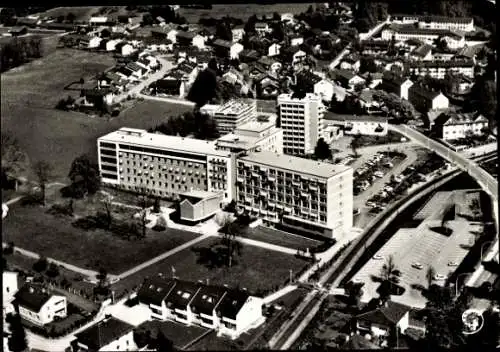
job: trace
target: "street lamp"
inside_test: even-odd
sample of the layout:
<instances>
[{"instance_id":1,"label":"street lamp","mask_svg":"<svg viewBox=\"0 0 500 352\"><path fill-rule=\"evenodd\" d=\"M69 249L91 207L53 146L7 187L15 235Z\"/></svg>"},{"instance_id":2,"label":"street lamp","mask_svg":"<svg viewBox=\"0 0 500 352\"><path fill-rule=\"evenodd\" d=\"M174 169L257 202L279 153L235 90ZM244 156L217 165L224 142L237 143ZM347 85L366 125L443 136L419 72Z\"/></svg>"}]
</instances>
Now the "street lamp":
<instances>
[{"instance_id":1,"label":"street lamp","mask_svg":"<svg viewBox=\"0 0 500 352\"><path fill-rule=\"evenodd\" d=\"M462 273L458 275L456 279L455 286L455 297L459 296L458 295L458 280L461 276L468 275L471 273Z\"/></svg>"},{"instance_id":2,"label":"street lamp","mask_svg":"<svg viewBox=\"0 0 500 352\"><path fill-rule=\"evenodd\" d=\"M483 249L485 245L490 244L494 241L488 241L482 244L480 253L481 263L483 260Z\"/></svg>"}]
</instances>

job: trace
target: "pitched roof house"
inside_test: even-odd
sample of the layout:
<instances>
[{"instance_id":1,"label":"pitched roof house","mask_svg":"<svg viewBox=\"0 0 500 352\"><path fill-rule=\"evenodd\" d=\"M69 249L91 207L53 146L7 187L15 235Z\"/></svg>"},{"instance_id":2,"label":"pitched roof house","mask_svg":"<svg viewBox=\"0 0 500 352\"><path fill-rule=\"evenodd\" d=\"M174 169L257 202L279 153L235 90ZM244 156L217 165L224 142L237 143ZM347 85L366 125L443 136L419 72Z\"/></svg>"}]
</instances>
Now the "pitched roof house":
<instances>
[{"instance_id":1,"label":"pitched roof house","mask_svg":"<svg viewBox=\"0 0 500 352\"><path fill-rule=\"evenodd\" d=\"M47 289L42 286L31 284L26 284L14 295L15 299L15 305L17 305L19 309L19 313L22 318L29 321L34 324L42 326L53 321L56 316L61 317L66 317L67 313L67 304L66 297L49 293Z\"/></svg>"},{"instance_id":2,"label":"pitched roof house","mask_svg":"<svg viewBox=\"0 0 500 352\"><path fill-rule=\"evenodd\" d=\"M71 343L74 345L80 350L89 351L124 351L133 350L135 345L133 335L134 326L113 317L108 317L89 327L75 335L76 339Z\"/></svg>"},{"instance_id":3,"label":"pitched roof house","mask_svg":"<svg viewBox=\"0 0 500 352\"><path fill-rule=\"evenodd\" d=\"M357 331L367 332L377 336L386 336L389 334L390 330L396 327L400 329L403 334L409 324L409 313L412 308L392 301L388 301L386 305L376 309L356 316L355 318Z\"/></svg>"}]
</instances>

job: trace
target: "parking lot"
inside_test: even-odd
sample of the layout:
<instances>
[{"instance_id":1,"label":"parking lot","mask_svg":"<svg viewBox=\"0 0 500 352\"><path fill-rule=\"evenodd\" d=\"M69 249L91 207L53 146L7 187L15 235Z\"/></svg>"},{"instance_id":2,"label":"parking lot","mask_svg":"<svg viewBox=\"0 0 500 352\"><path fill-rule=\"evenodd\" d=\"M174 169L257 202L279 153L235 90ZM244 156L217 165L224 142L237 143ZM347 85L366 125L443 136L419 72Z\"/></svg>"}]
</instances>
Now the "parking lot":
<instances>
[{"instance_id":1,"label":"parking lot","mask_svg":"<svg viewBox=\"0 0 500 352\"><path fill-rule=\"evenodd\" d=\"M427 281L426 274L427 270L431 265L435 270L437 275L441 275L445 278L449 276L468 253L468 248L474 241L474 236L472 232L478 230L477 225L473 225L469 221L459 218L449 221L446 226L454 231L449 237L437 232L432 229L441 225L440 214L442 208L460 199L462 191L457 191L447 198L439 193L433 196L443 201L440 205L436 200L431 200L435 206L434 211L431 215L432 221L428 218L416 228L401 228L392 237L364 266L352 279L364 283L364 294L362 300L366 302L378 296L377 290L380 283L373 281L373 277L379 277L383 265L388 257L392 255L397 268L401 271L400 284L406 291L400 296L392 296L392 300L418 308L424 307L426 301L418 286L427 288ZM446 279L441 279L433 281L437 284L444 284Z\"/></svg>"}]
</instances>

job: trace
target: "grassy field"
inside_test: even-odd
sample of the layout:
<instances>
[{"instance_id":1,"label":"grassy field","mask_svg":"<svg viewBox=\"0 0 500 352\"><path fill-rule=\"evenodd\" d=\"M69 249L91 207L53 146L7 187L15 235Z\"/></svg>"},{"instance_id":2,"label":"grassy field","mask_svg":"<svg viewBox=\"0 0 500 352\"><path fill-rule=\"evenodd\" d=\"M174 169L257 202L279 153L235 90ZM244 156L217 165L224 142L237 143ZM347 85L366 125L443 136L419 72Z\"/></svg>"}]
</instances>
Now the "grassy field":
<instances>
[{"instance_id":1,"label":"grassy field","mask_svg":"<svg viewBox=\"0 0 500 352\"><path fill-rule=\"evenodd\" d=\"M45 213L40 207L26 207L16 204L11 207L8 217L2 221L3 242L13 241L19 247L56 259L61 260L85 268L97 270L101 267L107 269L109 273L118 274L175 247L199 236L199 234L172 229L168 229L162 232L148 231L145 239L128 241L103 230L85 231L72 226L72 219L58 217Z\"/></svg>"},{"instance_id":2,"label":"grassy field","mask_svg":"<svg viewBox=\"0 0 500 352\"><path fill-rule=\"evenodd\" d=\"M65 182L70 165L74 158L84 153L89 153L92 157L96 158L96 138L124 126L136 128L148 128L162 122L170 116L190 110L184 106L155 101L147 101L139 102L112 120L92 118L80 113L55 110L54 107L60 99L67 96L69 92L63 89L68 83L78 80L82 77L87 80L114 64L114 59L107 55L68 49L59 50L41 59L7 72L1 76L1 125L3 131L11 131L19 140L21 145L26 151L31 160L47 159L54 163L54 179Z\"/></svg>"},{"instance_id":3,"label":"grassy field","mask_svg":"<svg viewBox=\"0 0 500 352\"><path fill-rule=\"evenodd\" d=\"M75 16L75 21L88 21L93 13L95 13L101 8L96 6L94 7L87 6L85 7L80 7L74 6L76 7L59 7L51 9L40 14L41 17L50 16L56 18L59 16L65 16L72 12Z\"/></svg>"},{"instance_id":4,"label":"grassy field","mask_svg":"<svg viewBox=\"0 0 500 352\"><path fill-rule=\"evenodd\" d=\"M235 260L239 262L231 268L223 267L209 269L204 265L197 262L198 256L191 248L181 251L152 266L138 272L120 281L114 285L114 291L119 292L140 285L146 276L152 276L162 273L170 276L172 266L176 269L176 274L180 279L194 281L208 279L210 283L214 284L244 287L251 291L270 289L284 282L289 276L290 268L296 273L309 263L294 256L264 249L259 247L243 245L241 256L236 256ZM211 238L196 244L196 248L211 247L219 238Z\"/></svg>"},{"instance_id":5,"label":"grassy field","mask_svg":"<svg viewBox=\"0 0 500 352\"><path fill-rule=\"evenodd\" d=\"M148 321L140 325L137 329L144 330L148 330L152 332L153 336L155 335L156 331L161 331L165 336L167 338L173 342L175 348L181 349L181 348L201 335L207 331L206 329L195 325L191 326L187 326L183 324L175 322L169 321L159 322L161 321L152 320L154 321Z\"/></svg>"},{"instance_id":6,"label":"grassy field","mask_svg":"<svg viewBox=\"0 0 500 352\"><path fill-rule=\"evenodd\" d=\"M290 234L285 232L272 229L261 226L254 228L247 228L242 234L242 236L251 239L265 242L269 243L294 249L300 249L304 250L307 248L312 248L318 246L321 242L310 239L296 235Z\"/></svg>"},{"instance_id":7,"label":"grassy field","mask_svg":"<svg viewBox=\"0 0 500 352\"><path fill-rule=\"evenodd\" d=\"M298 14L307 10L311 3L291 3L273 4L267 5L255 3L243 4L234 3L229 6L221 4L216 5L214 4L211 10L199 9L190 9L182 8L179 10L179 14L187 19L188 23L198 23L198 19L206 17L219 18L226 16L230 16L242 19L246 21L249 17L255 14L260 18L263 14L269 17L275 12L280 13L291 13Z\"/></svg>"}]
</instances>

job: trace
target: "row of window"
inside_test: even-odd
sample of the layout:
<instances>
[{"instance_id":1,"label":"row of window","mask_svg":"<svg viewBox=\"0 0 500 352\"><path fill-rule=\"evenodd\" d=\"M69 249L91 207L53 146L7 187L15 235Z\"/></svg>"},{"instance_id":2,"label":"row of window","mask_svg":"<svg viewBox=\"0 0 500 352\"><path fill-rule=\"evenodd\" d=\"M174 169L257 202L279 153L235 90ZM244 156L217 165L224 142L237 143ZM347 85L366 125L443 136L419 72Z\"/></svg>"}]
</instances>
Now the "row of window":
<instances>
[{"instance_id":1,"label":"row of window","mask_svg":"<svg viewBox=\"0 0 500 352\"><path fill-rule=\"evenodd\" d=\"M167 158L164 157L152 156L141 154L134 153L120 152L119 155L121 157L140 160L144 161L157 162L165 164L170 164L174 166L186 167L194 167L196 168L204 166L204 163L195 162L183 160ZM136 161L132 161L134 166L136 165ZM138 165L143 165L140 161ZM127 164L129 163L129 160L126 160Z\"/></svg>"}]
</instances>

